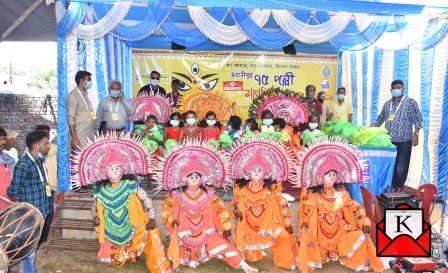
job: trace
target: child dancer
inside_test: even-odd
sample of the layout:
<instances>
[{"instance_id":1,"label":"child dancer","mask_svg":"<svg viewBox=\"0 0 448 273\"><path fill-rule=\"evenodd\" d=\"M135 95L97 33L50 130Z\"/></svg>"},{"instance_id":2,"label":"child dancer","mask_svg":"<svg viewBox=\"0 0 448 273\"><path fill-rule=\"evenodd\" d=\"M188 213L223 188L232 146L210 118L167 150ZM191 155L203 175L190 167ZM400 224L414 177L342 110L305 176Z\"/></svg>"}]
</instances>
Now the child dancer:
<instances>
[{"instance_id":1,"label":"child dancer","mask_svg":"<svg viewBox=\"0 0 448 273\"><path fill-rule=\"evenodd\" d=\"M247 264L232 244L221 235L223 231L221 223L228 223L228 211L218 213L214 206L214 195L204 190L203 186L207 183L212 183L217 187L231 186L231 181L227 177L228 160L223 153L217 152L217 148L210 142L204 143L197 141L186 141L180 146L175 147L159 158L155 165L156 181L160 181L159 189L164 189L170 191L163 205L162 220L171 235L171 241L168 253L175 269L181 264L194 268L212 258L221 259L233 267L250 273L258 271Z\"/></svg>"},{"instance_id":2,"label":"child dancer","mask_svg":"<svg viewBox=\"0 0 448 273\"><path fill-rule=\"evenodd\" d=\"M263 250L271 248L276 266L291 270L295 270L298 251L297 244L293 236L292 217L287 201L282 195L281 182L292 178L292 168L293 156L283 144L269 137L254 136L232 145L229 150L231 167L233 171L231 178L240 182L234 188L234 199L230 205L237 223L235 238L236 246L245 256L248 261L253 262L263 260Z\"/></svg>"},{"instance_id":3,"label":"child dancer","mask_svg":"<svg viewBox=\"0 0 448 273\"><path fill-rule=\"evenodd\" d=\"M351 198L343 183L350 183L363 182L368 177L364 171L365 167L362 153L353 146L346 142L334 139L322 139L308 146L299 156L299 181L301 181L302 193L299 210L299 238L300 242L299 269L303 272L308 272L316 268L321 268L324 264L337 261L354 271L367 271L371 269L377 272L382 272L384 267L381 261L376 255L376 251L369 235L371 222L359 204Z\"/></svg>"},{"instance_id":4,"label":"child dancer","mask_svg":"<svg viewBox=\"0 0 448 273\"><path fill-rule=\"evenodd\" d=\"M307 145L309 141L313 139L318 136L321 136L322 134L320 130L318 129L317 129L319 125L319 117L315 115L310 115L308 118L308 129L307 129L302 133L302 137L303 145Z\"/></svg>"},{"instance_id":5,"label":"child dancer","mask_svg":"<svg viewBox=\"0 0 448 273\"><path fill-rule=\"evenodd\" d=\"M171 272L168 261L165 257L163 247L160 240L160 233L155 226L155 213L151 200L147 195L134 181L131 175L136 174L146 175L148 171L148 161L143 144L138 138L132 138L122 135L118 138L114 135L96 136L94 142L86 143L83 149L78 151L73 160L74 171L71 181L74 188L98 182L98 187L94 193L97 214L94 219L100 245L97 260L115 266L121 266L128 262L136 262L138 257L143 253L146 257L146 264L151 273Z\"/></svg>"}]
</instances>

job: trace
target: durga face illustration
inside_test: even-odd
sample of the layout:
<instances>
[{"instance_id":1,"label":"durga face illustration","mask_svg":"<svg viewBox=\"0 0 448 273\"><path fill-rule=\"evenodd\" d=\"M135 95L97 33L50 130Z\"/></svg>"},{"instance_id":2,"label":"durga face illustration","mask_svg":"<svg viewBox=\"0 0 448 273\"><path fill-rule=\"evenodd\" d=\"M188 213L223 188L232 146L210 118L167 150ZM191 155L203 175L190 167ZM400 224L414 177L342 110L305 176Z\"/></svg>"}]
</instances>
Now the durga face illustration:
<instances>
[{"instance_id":1,"label":"durga face illustration","mask_svg":"<svg viewBox=\"0 0 448 273\"><path fill-rule=\"evenodd\" d=\"M219 79L217 73L207 74L203 75L202 71L197 63L194 63L191 67L187 74L178 72L173 72L172 78L180 81L181 83L180 91L184 92L191 91L212 91L217 84Z\"/></svg>"}]
</instances>

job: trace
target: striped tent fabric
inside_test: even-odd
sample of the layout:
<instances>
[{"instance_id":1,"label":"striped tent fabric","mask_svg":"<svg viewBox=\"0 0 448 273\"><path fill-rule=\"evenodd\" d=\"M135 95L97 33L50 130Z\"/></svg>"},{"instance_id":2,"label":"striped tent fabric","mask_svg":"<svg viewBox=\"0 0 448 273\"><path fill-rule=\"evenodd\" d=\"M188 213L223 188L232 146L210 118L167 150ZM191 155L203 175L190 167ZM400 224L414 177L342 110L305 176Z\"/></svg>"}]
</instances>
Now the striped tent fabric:
<instances>
[{"instance_id":1,"label":"striped tent fabric","mask_svg":"<svg viewBox=\"0 0 448 273\"><path fill-rule=\"evenodd\" d=\"M353 105L353 120L355 124L367 126L375 122L385 102L391 98L390 91L390 83L396 79L403 80L405 87L405 95L414 99L418 102L423 118L423 128L420 132L418 146L413 148L408 178L406 185L415 188L423 184L430 183L437 185L439 196L442 200L446 200L447 193L448 149L448 39L444 39L440 44L435 47L426 50L406 49L398 51L386 51L374 47L370 47L363 51L349 52L344 52L340 54L338 85L346 87L348 96ZM445 210L442 219L442 230L447 223L448 206L444 206Z\"/></svg>"}]
</instances>

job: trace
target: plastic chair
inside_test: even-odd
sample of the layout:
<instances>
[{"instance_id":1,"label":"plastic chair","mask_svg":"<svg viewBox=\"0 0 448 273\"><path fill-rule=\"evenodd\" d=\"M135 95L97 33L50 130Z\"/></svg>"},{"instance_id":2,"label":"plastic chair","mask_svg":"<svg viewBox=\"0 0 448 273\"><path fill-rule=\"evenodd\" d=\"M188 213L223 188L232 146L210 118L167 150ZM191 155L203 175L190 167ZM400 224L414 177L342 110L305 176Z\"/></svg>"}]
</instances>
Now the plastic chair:
<instances>
[{"instance_id":1,"label":"plastic chair","mask_svg":"<svg viewBox=\"0 0 448 273\"><path fill-rule=\"evenodd\" d=\"M416 200L422 200L421 208L423 208L424 218L425 221L430 224L430 218L435 206L438 196L438 191L436 186L432 184L424 184L419 187L416 192Z\"/></svg>"},{"instance_id":2,"label":"plastic chair","mask_svg":"<svg viewBox=\"0 0 448 273\"><path fill-rule=\"evenodd\" d=\"M372 224L371 227L370 236L373 242L375 243L376 231L376 226L382 219L380 218L382 218L378 201L375 195L366 188L362 186L360 188L364 205L366 214L369 219L370 219Z\"/></svg>"}]
</instances>

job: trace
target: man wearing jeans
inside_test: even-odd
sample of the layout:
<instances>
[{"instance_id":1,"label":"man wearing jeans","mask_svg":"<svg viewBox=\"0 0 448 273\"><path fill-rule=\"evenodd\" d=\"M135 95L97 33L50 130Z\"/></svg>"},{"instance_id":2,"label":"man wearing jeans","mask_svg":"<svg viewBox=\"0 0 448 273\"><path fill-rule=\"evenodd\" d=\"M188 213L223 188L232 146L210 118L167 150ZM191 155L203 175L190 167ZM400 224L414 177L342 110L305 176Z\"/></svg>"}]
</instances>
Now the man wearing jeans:
<instances>
[{"instance_id":1,"label":"man wearing jeans","mask_svg":"<svg viewBox=\"0 0 448 273\"><path fill-rule=\"evenodd\" d=\"M380 114L377 119L376 123L372 124L373 127L378 127L385 123L385 127L389 132L392 142L397 148L397 155L393 174L392 185L395 190L401 189L404 185L407 178L411 155L412 146L418 146L418 137L419 131L422 127L422 117L417 103L414 99L404 96L403 92L404 88L403 82L400 80L394 80L391 84L391 94L392 98L385 103Z\"/></svg>"},{"instance_id":2,"label":"man wearing jeans","mask_svg":"<svg viewBox=\"0 0 448 273\"><path fill-rule=\"evenodd\" d=\"M26 136L26 143L28 150L24 156L19 159L14 169L12 182L8 190L8 196L13 201L26 202L36 207L42 214L47 223L50 214L52 197L51 188L48 181L48 174L44 162L44 156L47 155L50 148L49 137L44 131L33 131ZM36 273L35 262L35 251L21 261L21 273Z\"/></svg>"}]
</instances>

